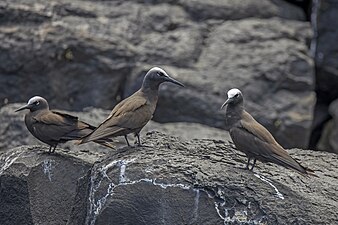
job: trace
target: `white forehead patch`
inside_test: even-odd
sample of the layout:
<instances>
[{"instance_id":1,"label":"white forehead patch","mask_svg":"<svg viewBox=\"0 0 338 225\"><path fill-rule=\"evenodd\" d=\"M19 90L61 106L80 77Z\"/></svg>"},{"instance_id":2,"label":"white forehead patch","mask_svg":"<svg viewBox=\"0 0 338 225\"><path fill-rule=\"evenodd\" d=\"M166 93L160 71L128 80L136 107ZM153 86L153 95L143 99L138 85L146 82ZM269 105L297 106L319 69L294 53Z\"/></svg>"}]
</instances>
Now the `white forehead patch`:
<instances>
[{"instance_id":1,"label":"white forehead patch","mask_svg":"<svg viewBox=\"0 0 338 225\"><path fill-rule=\"evenodd\" d=\"M30 100L29 98L28 104L31 104L35 102L43 99L43 98L39 96L36 96L32 97Z\"/></svg>"},{"instance_id":2,"label":"white forehead patch","mask_svg":"<svg viewBox=\"0 0 338 225\"><path fill-rule=\"evenodd\" d=\"M232 98L233 97L237 94L241 94L241 91L239 89L235 88L232 89L227 92L227 94L228 98Z\"/></svg>"},{"instance_id":3,"label":"white forehead patch","mask_svg":"<svg viewBox=\"0 0 338 225\"><path fill-rule=\"evenodd\" d=\"M158 67L154 67L150 69L149 72L162 72L164 75L169 76L167 74L162 68Z\"/></svg>"}]
</instances>

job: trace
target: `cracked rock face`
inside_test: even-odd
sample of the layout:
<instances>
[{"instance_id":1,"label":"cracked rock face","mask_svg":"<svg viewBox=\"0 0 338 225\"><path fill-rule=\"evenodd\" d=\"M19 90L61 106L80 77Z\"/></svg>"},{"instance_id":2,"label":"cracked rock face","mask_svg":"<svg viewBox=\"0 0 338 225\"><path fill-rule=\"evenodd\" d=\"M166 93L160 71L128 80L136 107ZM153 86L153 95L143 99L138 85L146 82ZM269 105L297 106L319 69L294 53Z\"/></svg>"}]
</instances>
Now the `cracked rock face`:
<instances>
[{"instance_id":1,"label":"cracked rock face","mask_svg":"<svg viewBox=\"0 0 338 225\"><path fill-rule=\"evenodd\" d=\"M156 132L148 132L143 147L129 148L120 148L99 156L95 152L96 148L90 148L85 151L58 152L51 155L47 154L48 147L34 146L25 146L2 152L0 156L0 177L1 211L20 212L1 216L1 224L41 224L41 221L50 224L105 224L109 223L124 224L261 224L336 224L338 215L336 210L337 194L337 155L328 153L308 151L294 149L289 151L292 156L303 164L314 169L319 177L305 177L275 165L258 163L254 173L241 169L245 164L246 158L232 148L228 142L209 140L198 140L188 141Z\"/></svg>"},{"instance_id":2,"label":"cracked rock face","mask_svg":"<svg viewBox=\"0 0 338 225\"><path fill-rule=\"evenodd\" d=\"M0 218L0 224L66 224L71 212L71 208L74 203L74 199L77 193L77 188L78 180L88 172L90 168L90 164L78 159L69 156L55 155L53 156L46 153L44 148L40 146L34 147L18 147L1 154L1 158L0 181L1 185L0 198L2 203L0 211L3 212Z\"/></svg>"},{"instance_id":3,"label":"cracked rock face","mask_svg":"<svg viewBox=\"0 0 338 225\"><path fill-rule=\"evenodd\" d=\"M282 0L254 0L239 2L215 0L117 1L107 1L53 0L48 2L40 0L5 0L0 3L0 40L0 86L7 91L0 93L1 104L26 101L34 95L41 95L49 100L50 104L62 109L78 111L90 106L112 109L115 104L132 92L133 88L139 87L142 74L155 64L171 71L174 77L186 84L186 89L179 89L170 84L162 87L158 107L154 119L159 122L194 122L226 130L220 106L225 100L227 90L233 87L241 88L247 98L248 108L258 120L268 127L284 147L307 147L311 125L314 99L313 90L313 67L306 44L311 34L309 23L304 21L305 16L301 9Z\"/></svg>"}]
</instances>

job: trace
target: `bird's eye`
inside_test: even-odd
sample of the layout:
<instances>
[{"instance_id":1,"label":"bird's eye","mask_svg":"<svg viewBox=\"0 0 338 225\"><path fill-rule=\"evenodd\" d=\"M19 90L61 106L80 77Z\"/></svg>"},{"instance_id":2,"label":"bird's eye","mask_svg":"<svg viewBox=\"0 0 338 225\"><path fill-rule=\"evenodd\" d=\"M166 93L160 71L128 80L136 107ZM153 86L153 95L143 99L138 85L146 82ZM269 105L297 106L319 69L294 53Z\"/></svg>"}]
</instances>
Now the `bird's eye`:
<instances>
[{"instance_id":1,"label":"bird's eye","mask_svg":"<svg viewBox=\"0 0 338 225\"><path fill-rule=\"evenodd\" d=\"M160 76L165 76L164 73L160 72L156 73Z\"/></svg>"},{"instance_id":2,"label":"bird's eye","mask_svg":"<svg viewBox=\"0 0 338 225\"><path fill-rule=\"evenodd\" d=\"M41 102L37 101L33 103L36 105L40 105L38 104Z\"/></svg>"},{"instance_id":3,"label":"bird's eye","mask_svg":"<svg viewBox=\"0 0 338 225\"><path fill-rule=\"evenodd\" d=\"M235 94L235 97L238 97L239 95L239 93Z\"/></svg>"}]
</instances>

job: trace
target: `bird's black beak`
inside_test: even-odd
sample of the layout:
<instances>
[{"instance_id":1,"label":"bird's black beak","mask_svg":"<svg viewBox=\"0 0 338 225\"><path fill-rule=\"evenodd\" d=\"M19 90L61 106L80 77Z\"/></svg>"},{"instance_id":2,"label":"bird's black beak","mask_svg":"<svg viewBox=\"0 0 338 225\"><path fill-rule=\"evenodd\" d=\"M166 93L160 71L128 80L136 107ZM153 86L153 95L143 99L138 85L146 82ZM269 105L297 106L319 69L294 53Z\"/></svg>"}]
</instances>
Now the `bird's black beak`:
<instances>
[{"instance_id":1,"label":"bird's black beak","mask_svg":"<svg viewBox=\"0 0 338 225\"><path fill-rule=\"evenodd\" d=\"M232 100L228 98L223 104L221 107L221 109L222 109Z\"/></svg>"},{"instance_id":2,"label":"bird's black beak","mask_svg":"<svg viewBox=\"0 0 338 225\"><path fill-rule=\"evenodd\" d=\"M166 81L169 82L173 83L182 87L185 87L183 84L176 80L170 77L167 77Z\"/></svg>"},{"instance_id":3,"label":"bird's black beak","mask_svg":"<svg viewBox=\"0 0 338 225\"><path fill-rule=\"evenodd\" d=\"M21 111L25 109L30 109L30 105L26 104L28 105L25 105L21 107L14 111L16 112Z\"/></svg>"}]
</instances>

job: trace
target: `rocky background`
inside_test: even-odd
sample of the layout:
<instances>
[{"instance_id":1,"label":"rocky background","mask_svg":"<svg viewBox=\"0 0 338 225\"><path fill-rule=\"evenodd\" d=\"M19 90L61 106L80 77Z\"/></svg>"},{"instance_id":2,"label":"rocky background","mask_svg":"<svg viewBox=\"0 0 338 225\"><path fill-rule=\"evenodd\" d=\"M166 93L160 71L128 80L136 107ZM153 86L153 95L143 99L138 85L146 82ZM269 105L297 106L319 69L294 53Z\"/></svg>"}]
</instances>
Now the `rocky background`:
<instances>
[{"instance_id":1,"label":"rocky background","mask_svg":"<svg viewBox=\"0 0 338 225\"><path fill-rule=\"evenodd\" d=\"M233 87L241 89L245 97L247 110L260 122L266 126L284 147L320 150L338 153L338 61L336 40L338 36L338 3L333 0L253 0L241 1L219 0L115 0L107 1L73 0L2 0L0 6L0 140L0 224L207 224L337 224L337 155L328 153L295 149L289 150L293 157L315 170L319 177L306 178L277 166L259 163L255 174L242 170L246 159L232 147L224 120L224 112L219 109L226 98L226 92ZM124 148L124 139L117 139L115 151L91 143L79 146L69 143L59 146L55 155L46 154L47 148L29 134L23 122L23 114L13 112L33 95L41 95L48 100L52 109L65 110L96 126L107 116L115 104L138 89L147 70L155 65L163 67L172 76L185 84L186 88L176 87L170 84L161 86L159 103L153 119L145 128L141 137L148 146L141 148Z\"/></svg>"},{"instance_id":2,"label":"rocky background","mask_svg":"<svg viewBox=\"0 0 338 225\"><path fill-rule=\"evenodd\" d=\"M247 108L255 117L269 129L283 146L337 151L337 139L333 137L337 130L329 104L338 97L336 54L335 46L336 36L335 1L311 1L254 0L244 1L213 0L117 1L61 0L56 1L30 0L5 0L0 2L0 105L16 102L25 102L34 95L44 96L53 108L75 111L81 111L88 106L111 110L115 104L135 91L140 85L145 72L154 65L160 66L186 85L185 89L163 84L160 100L153 120L160 123L175 122L199 123L211 127L226 129L223 112L218 109L226 98L226 92L233 87L241 88L245 96Z\"/></svg>"}]
</instances>

